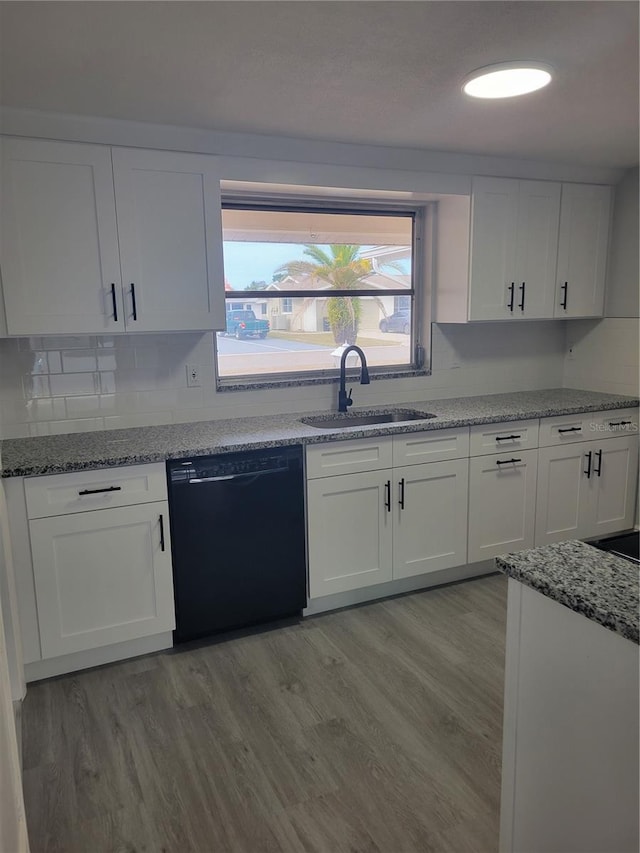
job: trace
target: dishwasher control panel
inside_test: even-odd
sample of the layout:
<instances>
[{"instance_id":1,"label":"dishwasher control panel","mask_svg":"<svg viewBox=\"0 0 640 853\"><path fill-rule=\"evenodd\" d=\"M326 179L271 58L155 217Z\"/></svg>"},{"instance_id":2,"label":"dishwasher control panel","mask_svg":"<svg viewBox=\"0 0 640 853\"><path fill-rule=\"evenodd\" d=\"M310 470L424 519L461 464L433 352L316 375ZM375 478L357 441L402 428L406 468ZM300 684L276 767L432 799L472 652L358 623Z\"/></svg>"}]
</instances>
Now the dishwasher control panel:
<instances>
[{"instance_id":1,"label":"dishwasher control panel","mask_svg":"<svg viewBox=\"0 0 640 853\"><path fill-rule=\"evenodd\" d=\"M296 447L297 453L293 455L286 452L290 448L274 448L274 449L224 454L208 457L200 457L187 461L174 461L167 463L170 483L177 483L225 477L226 478L287 470L291 465L293 461L299 460L301 451Z\"/></svg>"}]
</instances>

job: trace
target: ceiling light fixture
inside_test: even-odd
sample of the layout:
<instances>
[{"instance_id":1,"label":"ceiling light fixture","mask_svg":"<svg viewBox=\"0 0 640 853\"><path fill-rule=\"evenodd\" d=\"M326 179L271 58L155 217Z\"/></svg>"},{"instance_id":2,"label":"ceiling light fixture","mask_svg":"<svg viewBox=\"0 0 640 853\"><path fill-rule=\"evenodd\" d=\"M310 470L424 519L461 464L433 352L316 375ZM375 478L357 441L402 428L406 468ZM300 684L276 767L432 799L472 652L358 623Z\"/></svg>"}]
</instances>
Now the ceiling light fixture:
<instances>
[{"instance_id":1,"label":"ceiling light fixture","mask_svg":"<svg viewBox=\"0 0 640 853\"><path fill-rule=\"evenodd\" d=\"M509 98L533 92L546 86L552 79L552 67L543 63L524 61L514 61L495 64L480 68L468 75L462 87L464 92L471 97L489 99Z\"/></svg>"}]
</instances>

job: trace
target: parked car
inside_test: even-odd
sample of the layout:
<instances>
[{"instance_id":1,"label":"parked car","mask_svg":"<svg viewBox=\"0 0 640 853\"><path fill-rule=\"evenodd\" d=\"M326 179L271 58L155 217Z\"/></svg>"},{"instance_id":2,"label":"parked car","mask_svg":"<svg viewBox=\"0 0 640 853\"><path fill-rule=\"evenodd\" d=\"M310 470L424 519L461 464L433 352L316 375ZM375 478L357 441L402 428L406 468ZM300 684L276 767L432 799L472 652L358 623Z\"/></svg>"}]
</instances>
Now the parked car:
<instances>
[{"instance_id":1,"label":"parked car","mask_svg":"<svg viewBox=\"0 0 640 853\"><path fill-rule=\"evenodd\" d=\"M233 310L226 313L226 335L230 335L234 336L238 339L246 338L251 336L263 339L267 337L270 329L269 321L265 319L258 319L252 310Z\"/></svg>"},{"instance_id":2,"label":"parked car","mask_svg":"<svg viewBox=\"0 0 640 853\"><path fill-rule=\"evenodd\" d=\"M390 332L400 332L406 334L410 334L411 328L411 318L409 310L400 310L387 317L382 319L379 324L380 330L385 333Z\"/></svg>"}]
</instances>

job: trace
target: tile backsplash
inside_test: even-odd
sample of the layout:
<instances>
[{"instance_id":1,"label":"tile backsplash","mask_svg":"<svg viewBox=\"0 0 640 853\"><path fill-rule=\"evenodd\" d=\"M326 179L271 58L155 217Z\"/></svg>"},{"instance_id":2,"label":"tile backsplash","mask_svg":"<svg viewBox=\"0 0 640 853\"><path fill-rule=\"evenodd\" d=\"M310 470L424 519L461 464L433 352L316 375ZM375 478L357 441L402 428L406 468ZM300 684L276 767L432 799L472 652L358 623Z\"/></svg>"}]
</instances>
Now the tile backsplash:
<instances>
[{"instance_id":1,"label":"tile backsplash","mask_svg":"<svg viewBox=\"0 0 640 853\"><path fill-rule=\"evenodd\" d=\"M567 354L564 373L564 386L577 387L597 391L638 396L640 379L639 370L640 359L639 346L640 321L636 318L605 318L601 320L582 320L567 322Z\"/></svg>"},{"instance_id":2,"label":"tile backsplash","mask_svg":"<svg viewBox=\"0 0 640 853\"><path fill-rule=\"evenodd\" d=\"M38 337L0 340L0 435L4 438L116 428L310 410L328 410L335 407L336 387L328 385L218 393L215 386L213 333L196 332L118 336ZM381 405L447 397L562 386L565 349L565 323L556 321L515 324L445 325L432 327L432 376L378 381L354 388L355 405ZM186 387L186 364L200 365L201 387Z\"/></svg>"}]
</instances>

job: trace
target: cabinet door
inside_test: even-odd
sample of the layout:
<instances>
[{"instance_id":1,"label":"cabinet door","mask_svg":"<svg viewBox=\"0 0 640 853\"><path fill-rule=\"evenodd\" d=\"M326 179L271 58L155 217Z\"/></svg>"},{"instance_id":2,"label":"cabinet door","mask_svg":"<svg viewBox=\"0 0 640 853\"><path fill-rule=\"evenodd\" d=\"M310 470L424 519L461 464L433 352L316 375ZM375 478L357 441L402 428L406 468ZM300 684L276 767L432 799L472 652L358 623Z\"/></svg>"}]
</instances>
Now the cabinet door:
<instances>
[{"instance_id":1,"label":"cabinet door","mask_svg":"<svg viewBox=\"0 0 640 853\"><path fill-rule=\"evenodd\" d=\"M574 317L603 316L605 278L610 224L611 198L611 187L563 184L560 217L555 317Z\"/></svg>"},{"instance_id":2,"label":"cabinet door","mask_svg":"<svg viewBox=\"0 0 640 853\"><path fill-rule=\"evenodd\" d=\"M585 537L597 537L632 528L634 524L638 465L638 437L631 435L604 440L593 446L593 473L589 482L589 509L587 525L584 533Z\"/></svg>"},{"instance_id":3,"label":"cabinet door","mask_svg":"<svg viewBox=\"0 0 640 853\"><path fill-rule=\"evenodd\" d=\"M213 157L179 153L113 148L113 167L127 329L134 331L225 329L224 289L219 182Z\"/></svg>"},{"instance_id":4,"label":"cabinet door","mask_svg":"<svg viewBox=\"0 0 640 853\"><path fill-rule=\"evenodd\" d=\"M392 475L391 470L378 471L317 479L308 482L308 546L310 599L390 581L392 577L392 514L390 510Z\"/></svg>"},{"instance_id":5,"label":"cabinet door","mask_svg":"<svg viewBox=\"0 0 640 853\"><path fill-rule=\"evenodd\" d=\"M393 469L394 530L393 537L393 578L403 578L465 564L467 560L467 509L468 487L468 458Z\"/></svg>"},{"instance_id":6,"label":"cabinet door","mask_svg":"<svg viewBox=\"0 0 640 853\"><path fill-rule=\"evenodd\" d=\"M555 288L561 187L559 183L536 181L520 181L519 188L516 259L513 275L517 276L515 291L514 316L530 319L553 317Z\"/></svg>"},{"instance_id":7,"label":"cabinet door","mask_svg":"<svg viewBox=\"0 0 640 853\"><path fill-rule=\"evenodd\" d=\"M0 255L8 331L11 335L106 333L123 330L119 259L110 149L105 146L5 138L2 142L2 219Z\"/></svg>"},{"instance_id":8,"label":"cabinet door","mask_svg":"<svg viewBox=\"0 0 640 853\"><path fill-rule=\"evenodd\" d=\"M515 180L495 178L474 178L472 199L469 316L469 320L495 320L512 318L516 314L509 309L509 286L513 283L516 288L515 269L519 182Z\"/></svg>"},{"instance_id":9,"label":"cabinet door","mask_svg":"<svg viewBox=\"0 0 640 853\"><path fill-rule=\"evenodd\" d=\"M533 547L534 540L537 469L537 450L527 450L474 458L470 459L469 484L469 528L468 559L470 563L491 558L497 555Z\"/></svg>"},{"instance_id":10,"label":"cabinet door","mask_svg":"<svg viewBox=\"0 0 640 853\"><path fill-rule=\"evenodd\" d=\"M588 468L588 452L593 450L593 445L589 442L561 446L540 448L538 452L538 465L535 545L539 546L573 538L584 538L589 497L588 492L589 480L585 472Z\"/></svg>"},{"instance_id":11,"label":"cabinet door","mask_svg":"<svg viewBox=\"0 0 640 853\"><path fill-rule=\"evenodd\" d=\"M43 659L49 658L164 632L175 627L167 502L155 503L38 519L30 522L31 541L39 624Z\"/></svg>"}]
</instances>

